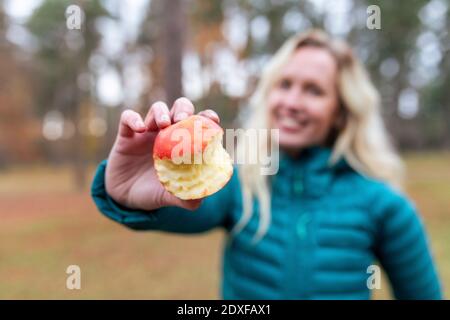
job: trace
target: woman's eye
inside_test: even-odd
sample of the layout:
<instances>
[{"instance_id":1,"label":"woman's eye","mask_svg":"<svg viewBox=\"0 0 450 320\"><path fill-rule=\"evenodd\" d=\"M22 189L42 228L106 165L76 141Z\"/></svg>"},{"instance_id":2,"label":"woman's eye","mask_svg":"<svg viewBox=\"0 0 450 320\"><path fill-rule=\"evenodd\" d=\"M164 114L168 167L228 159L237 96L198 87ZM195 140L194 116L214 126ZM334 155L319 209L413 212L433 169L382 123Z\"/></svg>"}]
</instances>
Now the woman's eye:
<instances>
[{"instance_id":1,"label":"woman's eye","mask_svg":"<svg viewBox=\"0 0 450 320\"><path fill-rule=\"evenodd\" d=\"M291 87L292 83L289 79L282 79L280 83L280 88L285 89L289 89Z\"/></svg>"},{"instance_id":2,"label":"woman's eye","mask_svg":"<svg viewBox=\"0 0 450 320\"><path fill-rule=\"evenodd\" d=\"M317 86L315 85L309 85L306 87L306 91L309 92L314 95L319 96L323 95L323 90Z\"/></svg>"}]
</instances>

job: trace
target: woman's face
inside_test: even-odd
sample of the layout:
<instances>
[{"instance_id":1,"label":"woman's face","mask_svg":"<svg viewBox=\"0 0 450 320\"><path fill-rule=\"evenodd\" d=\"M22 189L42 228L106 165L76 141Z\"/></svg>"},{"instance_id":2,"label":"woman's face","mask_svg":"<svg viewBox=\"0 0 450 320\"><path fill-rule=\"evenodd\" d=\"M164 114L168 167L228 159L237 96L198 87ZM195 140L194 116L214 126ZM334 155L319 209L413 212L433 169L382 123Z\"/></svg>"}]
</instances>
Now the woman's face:
<instances>
[{"instance_id":1,"label":"woman's face","mask_svg":"<svg viewBox=\"0 0 450 320\"><path fill-rule=\"evenodd\" d=\"M296 152L305 147L324 144L333 125L338 112L337 71L336 61L330 53L324 49L313 47L306 47L297 50L286 65L282 68L279 80L271 90L268 97L269 109L269 117L272 128L279 129L279 142L281 148Z\"/></svg>"}]
</instances>

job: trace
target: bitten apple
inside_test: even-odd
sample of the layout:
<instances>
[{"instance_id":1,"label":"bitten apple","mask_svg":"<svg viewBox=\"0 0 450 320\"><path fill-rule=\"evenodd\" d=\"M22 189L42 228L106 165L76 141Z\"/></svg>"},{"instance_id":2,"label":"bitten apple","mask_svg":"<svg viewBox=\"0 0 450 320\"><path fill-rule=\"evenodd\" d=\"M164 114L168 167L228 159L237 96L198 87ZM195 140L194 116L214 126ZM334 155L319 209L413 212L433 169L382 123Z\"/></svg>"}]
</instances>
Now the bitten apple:
<instances>
[{"instance_id":1,"label":"bitten apple","mask_svg":"<svg viewBox=\"0 0 450 320\"><path fill-rule=\"evenodd\" d=\"M233 172L232 160L222 145L223 129L216 123L210 119L199 115L194 115L187 118L161 130L155 140L153 151L154 166L160 181L167 190L179 198L185 200L190 200L203 198L212 194L224 187L231 177Z\"/></svg>"}]
</instances>

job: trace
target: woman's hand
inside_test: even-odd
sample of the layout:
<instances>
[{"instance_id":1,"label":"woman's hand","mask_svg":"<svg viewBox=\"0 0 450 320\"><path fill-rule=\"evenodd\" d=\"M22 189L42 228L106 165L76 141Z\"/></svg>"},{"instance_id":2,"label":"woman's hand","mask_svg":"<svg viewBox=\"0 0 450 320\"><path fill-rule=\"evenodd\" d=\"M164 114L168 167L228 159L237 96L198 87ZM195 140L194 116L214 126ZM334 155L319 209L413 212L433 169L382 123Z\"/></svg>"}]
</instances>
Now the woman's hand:
<instances>
[{"instance_id":1,"label":"woman's hand","mask_svg":"<svg viewBox=\"0 0 450 320\"><path fill-rule=\"evenodd\" d=\"M107 193L117 202L129 208L148 210L156 209L165 206L176 206L191 210L197 209L201 205L201 200L182 200L167 192L159 181L154 168L152 152L155 138L159 130L194 114L194 105L186 98L178 98L170 111L165 103L161 102L154 103L149 110L144 120L137 112L130 110L125 110L121 116L117 138L109 155L105 176L105 185ZM199 113L219 123L219 116L213 110L206 110Z\"/></svg>"}]
</instances>

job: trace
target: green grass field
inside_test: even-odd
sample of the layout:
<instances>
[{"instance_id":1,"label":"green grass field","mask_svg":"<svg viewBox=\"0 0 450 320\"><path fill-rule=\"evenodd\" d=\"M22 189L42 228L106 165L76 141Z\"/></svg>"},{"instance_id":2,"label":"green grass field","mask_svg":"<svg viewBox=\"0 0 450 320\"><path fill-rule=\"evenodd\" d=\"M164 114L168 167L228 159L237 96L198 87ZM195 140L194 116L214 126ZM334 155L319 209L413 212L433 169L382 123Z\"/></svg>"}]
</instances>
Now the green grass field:
<instances>
[{"instance_id":1,"label":"green grass field","mask_svg":"<svg viewBox=\"0 0 450 320\"><path fill-rule=\"evenodd\" d=\"M154 232L133 232L107 219L98 212L90 198L88 190L81 193L72 191L70 173L68 169L34 168L17 168L0 174L0 299L219 299L220 263L223 232L215 231L200 235L187 236ZM406 154L408 172L407 191L420 209L428 231L436 261L444 286L446 299L450 294L450 153ZM73 263L81 268L81 290L66 290L66 268ZM374 290L374 299L390 299L388 284L384 281L381 290Z\"/></svg>"}]
</instances>

